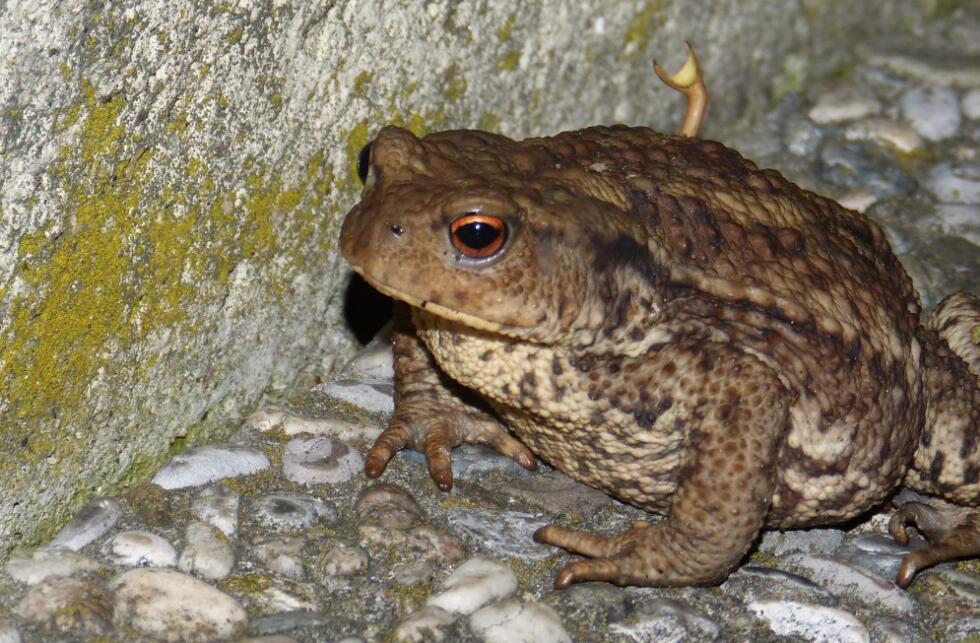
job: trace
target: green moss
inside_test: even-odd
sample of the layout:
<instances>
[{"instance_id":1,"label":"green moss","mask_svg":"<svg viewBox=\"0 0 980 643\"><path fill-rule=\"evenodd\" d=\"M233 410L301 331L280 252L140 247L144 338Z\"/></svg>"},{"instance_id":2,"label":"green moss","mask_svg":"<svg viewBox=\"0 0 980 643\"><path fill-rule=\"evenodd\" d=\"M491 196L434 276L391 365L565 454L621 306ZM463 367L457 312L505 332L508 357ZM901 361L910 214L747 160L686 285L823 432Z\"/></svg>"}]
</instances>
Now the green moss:
<instances>
[{"instance_id":1,"label":"green moss","mask_svg":"<svg viewBox=\"0 0 980 643\"><path fill-rule=\"evenodd\" d=\"M511 38L516 17L516 13L511 13L508 17L503 25L496 29L496 34L499 42L504 43L508 42Z\"/></svg>"},{"instance_id":2,"label":"green moss","mask_svg":"<svg viewBox=\"0 0 980 643\"><path fill-rule=\"evenodd\" d=\"M362 97L366 96L366 88L368 84L370 84L373 79L373 73L369 71L363 71L357 75L354 82L353 95L357 97Z\"/></svg>"},{"instance_id":3,"label":"green moss","mask_svg":"<svg viewBox=\"0 0 980 643\"><path fill-rule=\"evenodd\" d=\"M512 71L518 68L519 61L519 55L517 51L513 50L509 50L497 63L497 69L504 71Z\"/></svg>"},{"instance_id":4,"label":"green moss","mask_svg":"<svg viewBox=\"0 0 980 643\"><path fill-rule=\"evenodd\" d=\"M497 113L489 112L482 115L479 122L478 127L480 130L492 132L499 132L500 130L501 118Z\"/></svg>"},{"instance_id":5,"label":"green moss","mask_svg":"<svg viewBox=\"0 0 980 643\"><path fill-rule=\"evenodd\" d=\"M445 72L443 93L447 100L454 103L464 97L467 89L467 82L464 75L454 63Z\"/></svg>"},{"instance_id":6,"label":"green moss","mask_svg":"<svg viewBox=\"0 0 980 643\"><path fill-rule=\"evenodd\" d=\"M230 44L237 44L242 40L243 34L243 30L241 27L237 27L227 34L226 38Z\"/></svg>"},{"instance_id":7,"label":"green moss","mask_svg":"<svg viewBox=\"0 0 980 643\"><path fill-rule=\"evenodd\" d=\"M643 55L646 51L650 40L657 27L661 26L666 19L659 15L663 7L662 0L646 3L633 17L626 28L624 39L627 54L623 55L633 58Z\"/></svg>"}]
</instances>

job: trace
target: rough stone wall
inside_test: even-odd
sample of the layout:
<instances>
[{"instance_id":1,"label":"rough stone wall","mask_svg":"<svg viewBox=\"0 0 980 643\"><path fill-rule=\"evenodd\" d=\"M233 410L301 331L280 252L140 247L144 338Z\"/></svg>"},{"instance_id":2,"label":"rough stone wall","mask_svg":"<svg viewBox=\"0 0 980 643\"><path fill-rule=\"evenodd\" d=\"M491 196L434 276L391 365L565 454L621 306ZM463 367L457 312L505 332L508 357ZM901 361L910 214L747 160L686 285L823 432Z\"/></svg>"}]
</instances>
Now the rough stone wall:
<instances>
[{"instance_id":1,"label":"rough stone wall","mask_svg":"<svg viewBox=\"0 0 980 643\"><path fill-rule=\"evenodd\" d=\"M219 437L267 390L288 387L301 375L326 375L352 344L339 311L347 274L335 248L338 224L356 196L355 154L383 122L399 123L417 131L476 126L520 137L617 120L673 129L680 118L680 102L655 82L648 65L654 55L672 67L684 59L683 39L694 41L711 80L711 123L730 122L841 61L832 54L864 29L890 27L918 19L918 2L873 1L773 2L762 0L607 2L596 0L379 2L290 0L108 0L100 1L6 0L0 15L0 560L14 544L40 542L87 498L144 478L174 447Z\"/></svg>"}]
</instances>

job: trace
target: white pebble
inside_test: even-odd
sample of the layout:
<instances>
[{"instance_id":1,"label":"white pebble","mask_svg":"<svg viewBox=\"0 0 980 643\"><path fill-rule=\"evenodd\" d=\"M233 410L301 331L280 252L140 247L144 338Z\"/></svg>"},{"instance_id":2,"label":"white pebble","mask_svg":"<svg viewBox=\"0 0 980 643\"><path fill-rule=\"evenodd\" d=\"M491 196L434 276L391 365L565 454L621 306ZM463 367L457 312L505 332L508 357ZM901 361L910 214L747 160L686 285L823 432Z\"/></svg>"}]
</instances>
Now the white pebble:
<instances>
[{"instance_id":1,"label":"white pebble","mask_svg":"<svg viewBox=\"0 0 980 643\"><path fill-rule=\"evenodd\" d=\"M377 413L390 413L394 412L393 389L390 381L382 379L365 379L359 380L340 380L321 384L317 389L327 395L341 400L370 412Z\"/></svg>"},{"instance_id":2,"label":"white pebble","mask_svg":"<svg viewBox=\"0 0 980 643\"><path fill-rule=\"evenodd\" d=\"M974 88L965 93L961 101L961 105L962 113L968 118L972 120L980 120L980 88Z\"/></svg>"},{"instance_id":3,"label":"white pebble","mask_svg":"<svg viewBox=\"0 0 980 643\"><path fill-rule=\"evenodd\" d=\"M313 417L297 414L285 407L269 403L251 415L246 422L246 426L255 430L266 432L279 427L287 435L330 435L343 440L357 439L371 441L381 433L382 427L377 423L355 420L345 416Z\"/></svg>"},{"instance_id":4,"label":"white pebble","mask_svg":"<svg viewBox=\"0 0 980 643\"><path fill-rule=\"evenodd\" d=\"M185 573L190 573L212 581L224 578L230 573L234 563L234 557L232 549L226 540L222 532L208 523L194 521L187 526L186 535L187 544L181 553L178 563L178 568Z\"/></svg>"},{"instance_id":5,"label":"white pebble","mask_svg":"<svg viewBox=\"0 0 980 643\"><path fill-rule=\"evenodd\" d=\"M11 623L0 622L0 643L21 643L22 639L19 632L13 624Z\"/></svg>"},{"instance_id":6,"label":"white pebble","mask_svg":"<svg viewBox=\"0 0 980 643\"><path fill-rule=\"evenodd\" d=\"M284 418L289 414L289 410L283 406L275 404L265 404L250 415L245 421L245 427L261 432L267 432L282 424Z\"/></svg>"},{"instance_id":7,"label":"white pebble","mask_svg":"<svg viewBox=\"0 0 980 643\"><path fill-rule=\"evenodd\" d=\"M243 631L247 618L246 612L235 599L199 580L172 570L158 569L136 569L125 572L114 579L110 585L115 593L114 618L117 624L133 628L149 636L169 641L203 641L230 638Z\"/></svg>"},{"instance_id":8,"label":"white pebble","mask_svg":"<svg viewBox=\"0 0 980 643\"><path fill-rule=\"evenodd\" d=\"M516 600L508 600L491 604L475 612L470 618L470 628L487 643L501 643L530 642L539 643L571 643L572 639L564 628L558 615L552 608L539 602L521 603Z\"/></svg>"},{"instance_id":9,"label":"white pebble","mask_svg":"<svg viewBox=\"0 0 980 643\"><path fill-rule=\"evenodd\" d=\"M908 153L920 150L926 145L923 139L911 126L898 121L885 118L873 118L850 124L845 130L844 137L848 140L867 140L888 145L903 153Z\"/></svg>"},{"instance_id":10,"label":"white pebble","mask_svg":"<svg viewBox=\"0 0 980 643\"><path fill-rule=\"evenodd\" d=\"M347 481L363 469L364 461L359 451L336 439L328 436L294 439L287 444L283 456L283 472L288 480L304 485L323 484L337 484Z\"/></svg>"},{"instance_id":11,"label":"white pebble","mask_svg":"<svg viewBox=\"0 0 980 643\"><path fill-rule=\"evenodd\" d=\"M980 165L963 163L941 163L932 168L926 178L926 184L940 202L951 203L976 204L980 202Z\"/></svg>"},{"instance_id":12,"label":"white pebble","mask_svg":"<svg viewBox=\"0 0 980 643\"><path fill-rule=\"evenodd\" d=\"M332 520L335 515L335 511L318 498L312 496L293 493L282 492L270 494L262 497L257 501L255 509L256 515L263 522L274 527L303 529L311 527L322 518Z\"/></svg>"},{"instance_id":13,"label":"white pebble","mask_svg":"<svg viewBox=\"0 0 980 643\"><path fill-rule=\"evenodd\" d=\"M103 554L115 564L132 567L168 567L176 565L177 559L176 550L167 540L153 533L142 531L125 531L117 534L102 546Z\"/></svg>"},{"instance_id":14,"label":"white pebble","mask_svg":"<svg viewBox=\"0 0 980 643\"><path fill-rule=\"evenodd\" d=\"M392 325L390 321L385 327L381 329L373 339L349 361L340 371L346 375L386 379L390 380L394 377L392 339Z\"/></svg>"},{"instance_id":15,"label":"white pebble","mask_svg":"<svg viewBox=\"0 0 980 643\"><path fill-rule=\"evenodd\" d=\"M957 93L953 89L946 87L930 86L910 89L902 95L899 102L904 117L921 136L930 141L939 141L954 136L960 128L961 118Z\"/></svg>"},{"instance_id":16,"label":"white pebble","mask_svg":"<svg viewBox=\"0 0 980 643\"><path fill-rule=\"evenodd\" d=\"M271 572L278 575L296 580L302 580L304 576L304 566L302 560L302 551L306 543L305 539L297 536L273 536L257 543L254 549L255 555L265 566Z\"/></svg>"},{"instance_id":17,"label":"white pebble","mask_svg":"<svg viewBox=\"0 0 980 643\"><path fill-rule=\"evenodd\" d=\"M162 469L154 477L152 482L165 489L171 490L201 485L224 478L249 475L268 468L270 463L267 457L256 449L240 446L230 445L228 446L208 446L192 448L178 454Z\"/></svg>"},{"instance_id":18,"label":"white pebble","mask_svg":"<svg viewBox=\"0 0 980 643\"><path fill-rule=\"evenodd\" d=\"M497 560L482 556L476 556L463 563L442 582L443 591L429 598L426 604L439 607L453 613L470 614L491 601L509 596L517 587L517 578L513 571L506 565Z\"/></svg>"},{"instance_id":19,"label":"white pebble","mask_svg":"<svg viewBox=\"0 0 980 643\"><path fill-rule=\"evenodd\" d=\"M869 633L862 623L853 615L842 610L818 605L779 600L761 600L750 602L747 606L750 611L767 621L771 630L778 636L796 636L813 643L867 643L870 639Z\"/></svg>"},{"instance_id":20,"label":"white pebble","mask_svg":"<svg viewBox=\"0 0 980 643\"><path fill-rule=\"evenodd\" d=\"M71 550L76 551L94 541L109 531L115 524L123 513L119 504L110 498L100 498L91 502L81 509L76 515L47 545L53 547L64 547Z\"/></svg>"},{"instance_id":21,"label":"white pebble","mask_svg":"<svg viewBox=\"0 0 980 643\"><path fill-rule=\"evenodd\" d=\"M316 600L300 597L279 587L272 586L265 589L255 597L256 602L264 611L272 613L301 611L314 612L319 608Z\"/></svg>"},{"instance_id":22,"label":"white pebble","mask_svg":"<svg viewBox=\"0 0 980 643\"><path fill-rule=\"evenodd\" d=\"M34 585L50 577L66 577L85 572L96 571L100 568L99 563L89 557L64 548L56 547L47 547L37 549L30 558L17 556L11 557L4 567L5 573L16 580L30 585Z\"/></svg>"},{"instance_id":23,"label":"white pebble","mask_svg":"<svg viewBox=\"0 0 980 643\"><path fill-rule=\"evenodd\" d=\"M417 610L404 619L394 630L393 637L396 641L420 642L425 641L442 641L445 637L444 628L454 622L455 616L441 608L430 605Z\"/></svg>"},{"instance_id":24,"label":"white pebble","mask_svg":"<svg viewBox=\"0 0 980 643\"><path fill-rule=\"evenodd\" d=\"M214 484L203 489L192 505L192 511L197 518L214 526L221 530L229 538L233 538L237 530L240 497L238 493L220 484Z\"/></svg>"},{"instance_id":25,"label":"white pebble","mask_svg":"<svg viewBox=\"0 0 980 643\"><path fill-rule=\"evenodd\" d=\"M844 207L863 213L878 200L874 193L863 187L857 187L846 192L837 198L838 203Z\"/></svg>"},{"instance_id":26,"label":"white pebble","mask_svg":"<svg viewBox=\"0 0 980 643\"><path fill-rule=\"evenodd\" d=\"M854 120L878 113L881 109L881 105L875 98L864 91L852 85L842 85L824 92L819 95L814 106L808 113L809 118L813 121L820 124L836 123Z\"/></svg>"},{"instance_id":27,"label":"white pebble","mask_svg":"<svg viewBox=\"0 0 980 643\"><path fill-rule=\"evenodd\" d=\"M800 567L807 570L809 579L837 593L847 591L866 604L879 605L903 613L909 613L915 605L906 592L892 582L863 569L829 558L804 554L788 556L785 561L788 565Z\"/></svg>"}]
</instances>

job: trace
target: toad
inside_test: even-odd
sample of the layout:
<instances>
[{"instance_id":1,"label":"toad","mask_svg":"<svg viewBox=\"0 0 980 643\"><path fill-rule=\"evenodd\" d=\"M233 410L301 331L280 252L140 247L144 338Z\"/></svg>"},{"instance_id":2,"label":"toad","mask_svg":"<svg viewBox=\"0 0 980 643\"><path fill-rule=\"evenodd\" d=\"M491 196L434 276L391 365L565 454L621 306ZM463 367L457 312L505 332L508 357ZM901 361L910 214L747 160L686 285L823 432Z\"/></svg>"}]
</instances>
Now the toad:
<instances>
[{"instance_id":1,"label":"toad","mask_svg":"<svg viewBox=\"0 0 980 643\"><path fill-rule=\"evenodd\" d=\"M486 444L530 470L538 457L579 481L665 518L659 522L639 521L620 535L596 535L553 524L537 531L535 539L583 556L560 569L555 585L591 580L627 585L673 586L720 583L737 567L763 528L790 528L843 522L880 505L902 486L941 500L903 504L891 516L890 532L902 544L915 526L930 543L904 557L896 582L907 587L917 571L940 561L980 555L980 297L962 292L948 297L929 316L878 224L753 163L720 143L696 138L707 94L692 51L683 70L672 77L655 67L664 82L688 95L688 109L680 135L665 135L643 127L595 127L520 141L481 131L448 131L420 137L397 127L384 127L360 158L361 198L342 222L341 250L355 271L374 287L395 299L395 413L366 457L366 474L378 478L395 452L407 446L425 453L433 482L443 491L451 488L450 449L463 443Z\"/></svg>"}]
</instances>

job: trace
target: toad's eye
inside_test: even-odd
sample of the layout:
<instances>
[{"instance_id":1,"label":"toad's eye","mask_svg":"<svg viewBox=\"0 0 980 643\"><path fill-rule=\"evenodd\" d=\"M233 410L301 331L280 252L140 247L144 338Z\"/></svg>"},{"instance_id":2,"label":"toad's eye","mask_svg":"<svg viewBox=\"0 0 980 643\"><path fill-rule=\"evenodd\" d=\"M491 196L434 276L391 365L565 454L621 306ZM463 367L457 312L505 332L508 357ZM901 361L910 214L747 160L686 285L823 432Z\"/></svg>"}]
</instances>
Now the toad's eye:
<instances>
[{"instance_id":1,"label":"toad's eye","mask_svg":"<svg viewBox=\"0 0 980 643\"><path fill-rule=\"evenodd\" d=\"M450 226L450 235L452 243L456 250L466 257L476 259L491 257L501 249L507 237L507 226L503 219L490 215L478 213L466 213L454 220Z\"/></svg>"},{"instance_id":2,"label":"toad's eye","mask_svg":"<svg viewBox=\"0 0 980 643\"><path fill-rule=\"evenodd\" d=\"M357 170L359 179L363 185L366 181L370 165L371 148L373 143L367 143L361 150L358 155Z\"/></svg>"}]
</instances>

